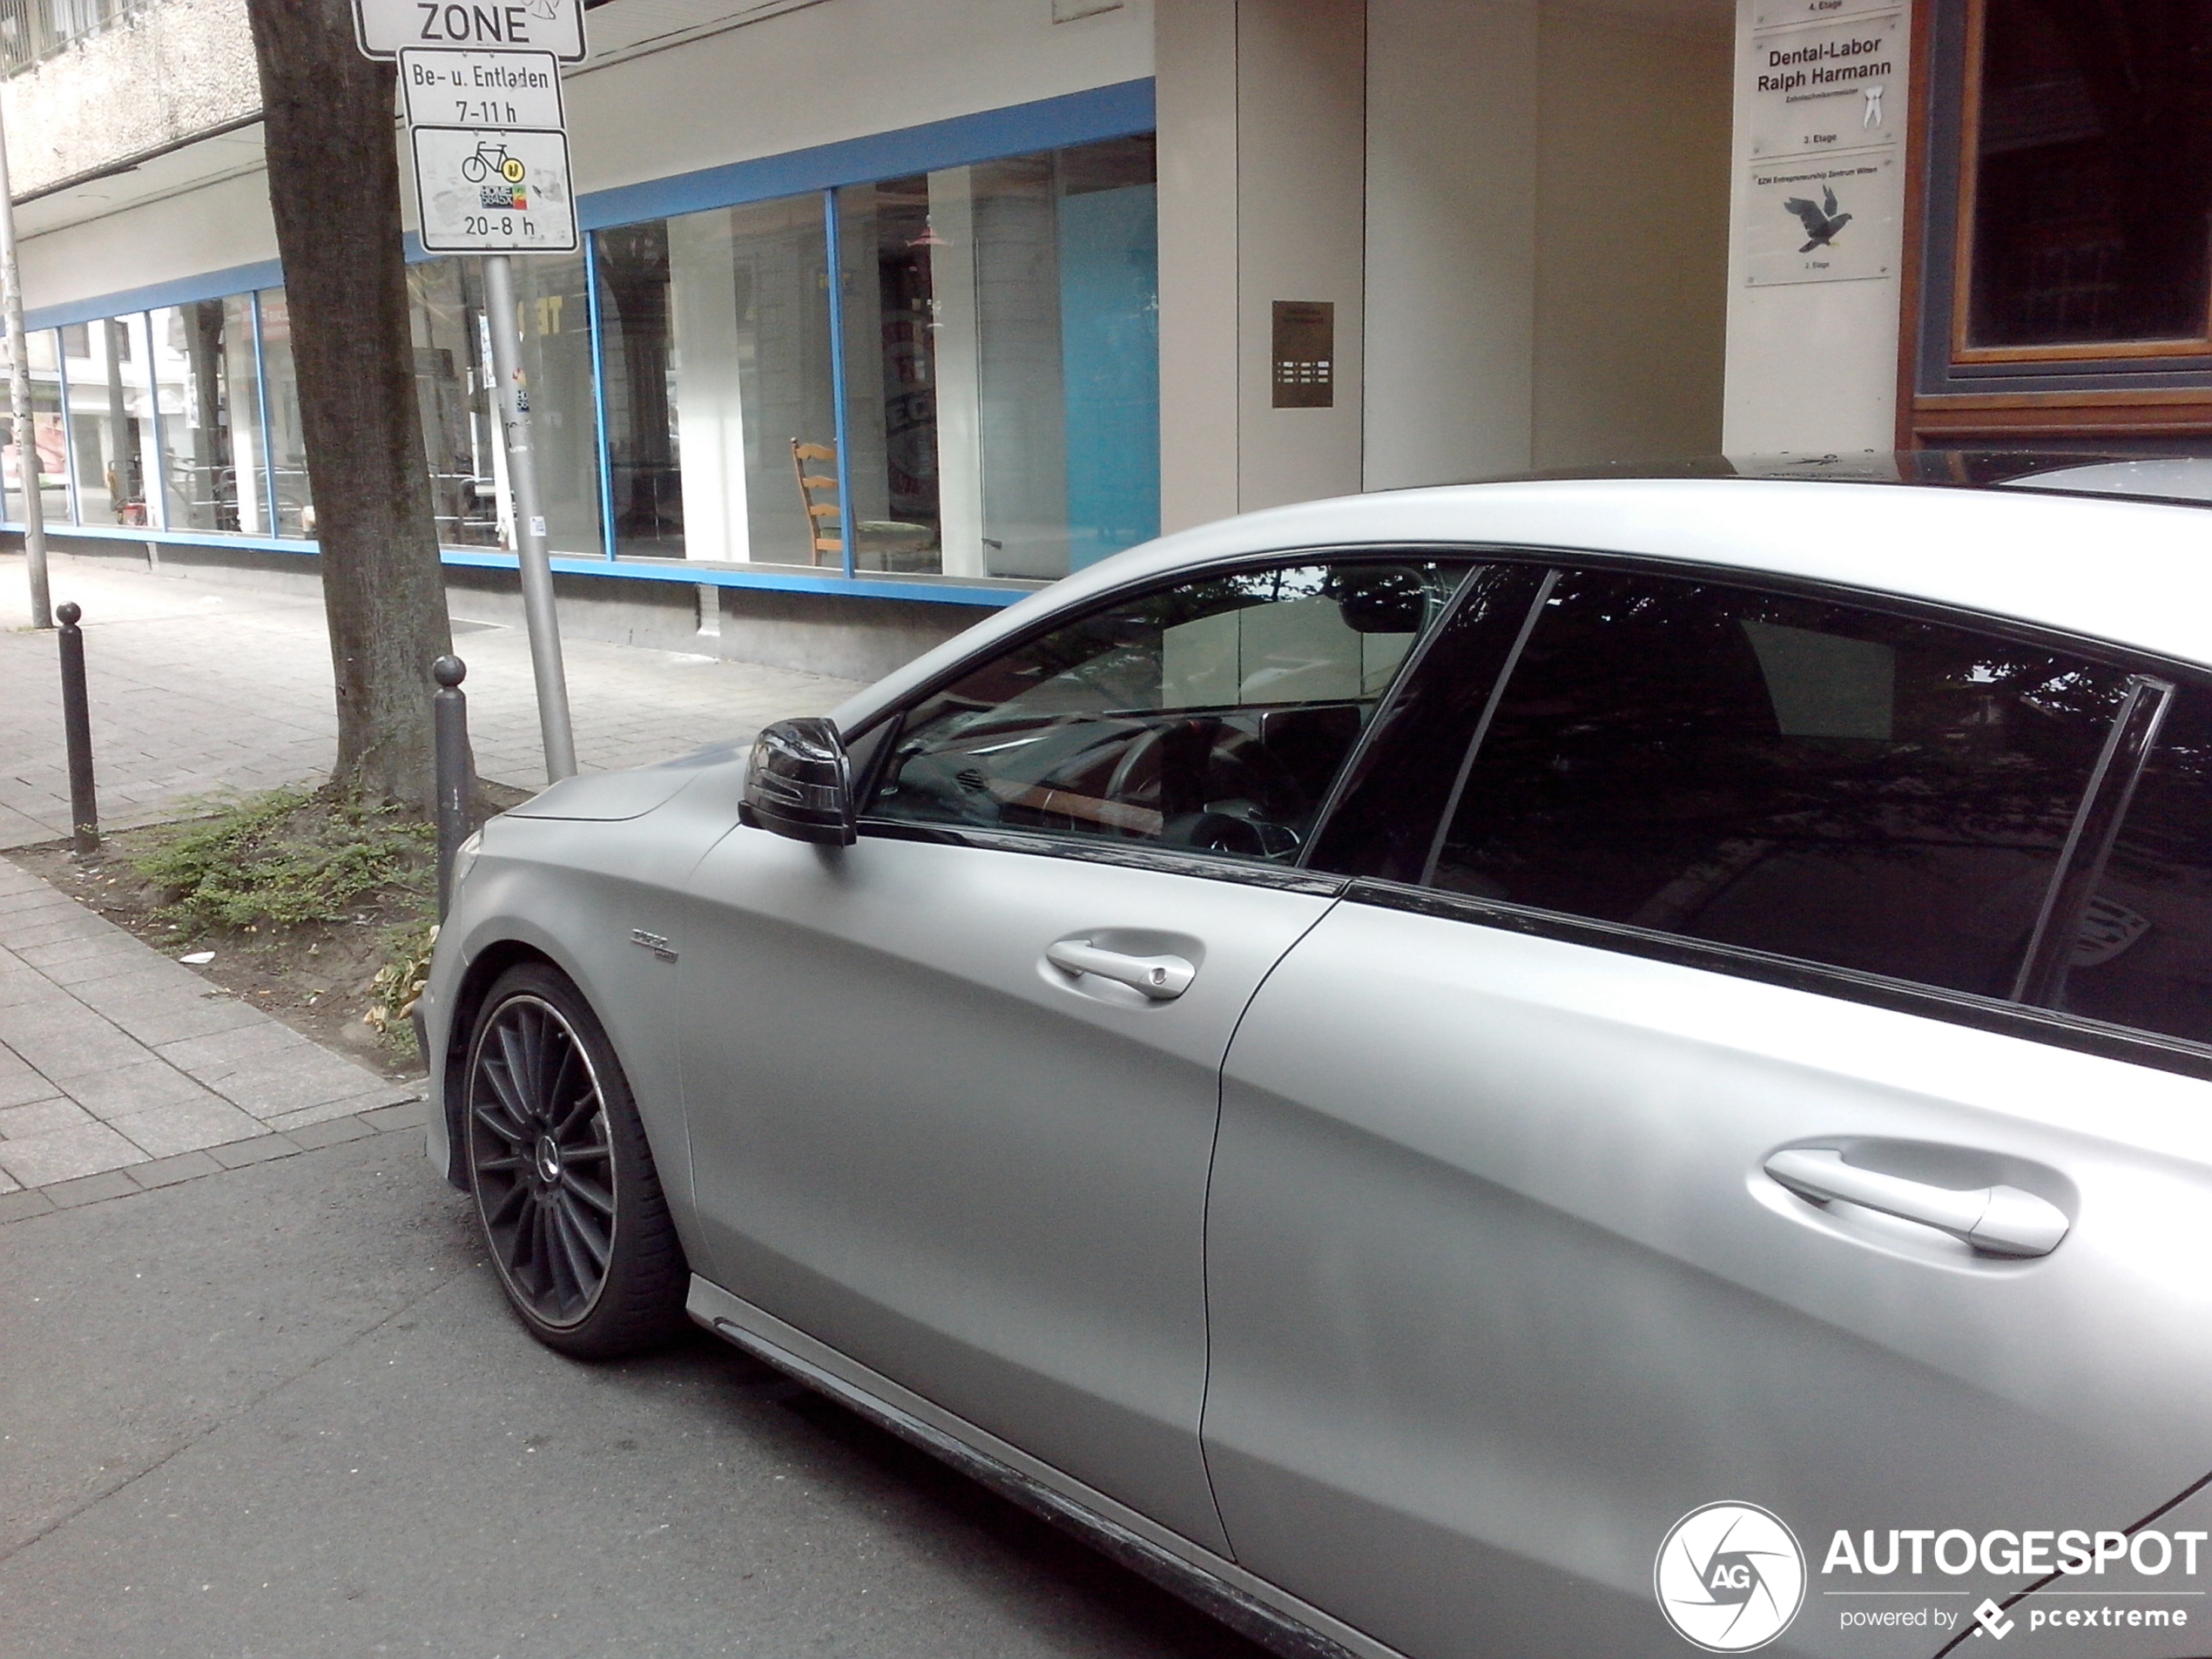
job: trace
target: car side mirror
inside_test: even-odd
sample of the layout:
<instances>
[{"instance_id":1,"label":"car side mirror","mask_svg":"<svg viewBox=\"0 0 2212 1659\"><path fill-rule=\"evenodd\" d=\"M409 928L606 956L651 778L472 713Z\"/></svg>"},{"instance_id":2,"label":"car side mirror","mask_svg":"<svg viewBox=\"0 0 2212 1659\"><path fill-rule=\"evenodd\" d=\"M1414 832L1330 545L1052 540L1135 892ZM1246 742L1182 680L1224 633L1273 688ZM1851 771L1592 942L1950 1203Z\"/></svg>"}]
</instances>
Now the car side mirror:
<instances>
[{"instance_id":1,"label":"car side mirror","mask_svg":"<svg viewBox=\"0 0 2212 1659\"><path fill-rule=\"evenodd\" d=\"M856 808L849 759L836 726L826 718L811 717L775 722L760 731L752 749L739 815L741 823L799 840L825 845L846 846L856 842Z\"/></svg>"}]
</instances>

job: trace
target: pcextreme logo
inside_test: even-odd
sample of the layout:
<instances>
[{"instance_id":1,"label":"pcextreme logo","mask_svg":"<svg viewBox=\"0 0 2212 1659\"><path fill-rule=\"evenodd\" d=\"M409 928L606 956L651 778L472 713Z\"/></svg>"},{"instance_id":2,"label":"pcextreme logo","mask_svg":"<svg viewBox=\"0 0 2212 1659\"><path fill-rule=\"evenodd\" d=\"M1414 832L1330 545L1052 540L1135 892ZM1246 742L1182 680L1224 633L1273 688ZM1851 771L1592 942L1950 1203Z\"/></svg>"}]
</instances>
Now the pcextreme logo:
<instances>
[{"instance_id":1,"label":"pcextreme logo","mask_svg":"<svg viewBox=\"0 0 2212 1659\"><path fill-rule=\"evenodd\" d=\"M1777 1516L1757 1506L1723 1501L1706 1505L1678 1519L1662 1542L1654 1567L1655 1593L1661 1610L1673 1629L1688 1642L1711 1653L1742 1653L1765 1646L1788 1629L1803 1605L1806 1586L1805 1558L1792 1532Z\"/></svg>"}]
</instances>

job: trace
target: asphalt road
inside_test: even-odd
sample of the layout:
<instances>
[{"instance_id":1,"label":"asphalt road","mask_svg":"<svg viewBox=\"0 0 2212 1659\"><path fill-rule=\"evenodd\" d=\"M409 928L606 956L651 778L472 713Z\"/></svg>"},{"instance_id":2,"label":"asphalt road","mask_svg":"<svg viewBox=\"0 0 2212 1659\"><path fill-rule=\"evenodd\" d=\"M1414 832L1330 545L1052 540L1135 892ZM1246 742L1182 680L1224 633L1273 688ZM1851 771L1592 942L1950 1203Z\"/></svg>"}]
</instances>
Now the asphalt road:
<instances>
[{"instance_id":1,"label":"asphalt road","mask_svg":"<svg viewBox=\"0 0 2212 1659\"><path fill-rule=\"evenodd\" d=\"M191 1656L685 1655L1260 1659L1260 1649L860 1420L704 1335L643 1361L585 1367L540 1349L511 1321L469 1230L466 1202L428 1171L417 1133L403 1131L0 1226L0 1654L40 1659Z\"/></svg>"}]
</instances>

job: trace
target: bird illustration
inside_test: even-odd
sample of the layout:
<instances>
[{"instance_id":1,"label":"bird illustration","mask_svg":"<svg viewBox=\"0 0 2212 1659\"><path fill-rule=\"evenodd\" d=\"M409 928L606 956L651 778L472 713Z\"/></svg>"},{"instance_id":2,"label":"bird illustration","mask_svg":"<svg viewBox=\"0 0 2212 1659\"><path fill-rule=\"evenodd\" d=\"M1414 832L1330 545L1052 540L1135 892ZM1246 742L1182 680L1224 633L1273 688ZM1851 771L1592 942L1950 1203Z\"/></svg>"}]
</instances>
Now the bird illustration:
<instances>
[{"instance_id":1,"label":"bird illustration","mask_svg":"<svg viewBox=\"0 0 2212 1659\"><path fill-rule=\"evenodd\" d=\"M1853 218L1850 212L1838 213L1838 200L1831 187L1824 186L1824 208L1802 198L1790 198L1783 205L1784 210L1795 215L1800 219L1810 239L1798 250L1800 253L1809 253L1818 247L1832 245L1832 239Z\"/></svg>"}]
</instances>

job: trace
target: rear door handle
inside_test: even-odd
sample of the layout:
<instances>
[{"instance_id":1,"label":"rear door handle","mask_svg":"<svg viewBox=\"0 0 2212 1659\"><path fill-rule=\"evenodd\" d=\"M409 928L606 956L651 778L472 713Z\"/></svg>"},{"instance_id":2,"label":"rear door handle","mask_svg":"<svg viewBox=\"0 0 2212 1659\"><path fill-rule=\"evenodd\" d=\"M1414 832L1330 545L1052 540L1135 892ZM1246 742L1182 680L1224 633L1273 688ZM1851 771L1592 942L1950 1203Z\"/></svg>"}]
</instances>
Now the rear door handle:
<instances>
[{"instance_id":1,"label":"rear door handle","mask_svg":"<svg viewBox=\"0 0 2212 1659\"><path fill-rule=\"evenodd\" d=\"M1157 1001L1170 1000L1182 995L1194 980L1197 968L1188 960L1173 954L1136 955L1098 948L1086 939L1055 941L1047 948L1046 958L1053 966L1072 974L1089 974L1129 986Z\"/></svg>"},{"instance_id":2,"label":"rear door handle","mask_svg":"<svg viewBox=\"0 0 2212 1659\"><path fill-rule=\"evenodd\" d=\"M1782 1185L1816 1203L1841 1200L1936 1228L1988 1253L2014 1257L2035 1257L2049 1254L2065 1237L2071 1224L2064 1212L2043 1198L2005 1184L1964 1190L1943 1188L1849 1164L1838 1150L1796 1147L1777 1152L1764 1163L1765 1172Z\"/></svg>"}]
</instances>

